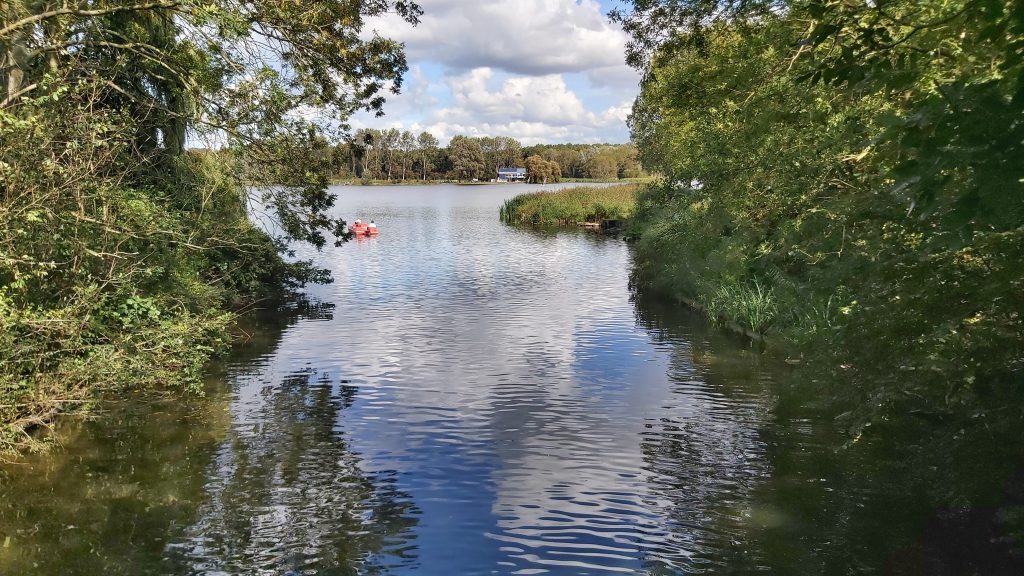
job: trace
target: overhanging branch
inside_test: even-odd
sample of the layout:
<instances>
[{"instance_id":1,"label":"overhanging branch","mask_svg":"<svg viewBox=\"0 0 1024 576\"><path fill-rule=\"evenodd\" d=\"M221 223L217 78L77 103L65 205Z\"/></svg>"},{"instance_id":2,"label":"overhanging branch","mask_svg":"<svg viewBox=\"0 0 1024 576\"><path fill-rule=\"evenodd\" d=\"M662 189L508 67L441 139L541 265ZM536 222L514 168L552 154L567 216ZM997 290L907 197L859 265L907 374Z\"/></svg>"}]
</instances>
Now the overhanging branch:
<instances>
[{"instance_id":1,"label":"overhanging branch","mask_svg":"<svg viewBox=\"0 0 1024 576\"><path fill-rule=\"evenodd\" d=\"M20 19L0 29L0 37L3 37L20 28L48 19L64 15L71 15L89 17L106 15L121 12L139 11L157 9L166 9L178 7L182 4L177 1L164 0L162 1L138 4L126 6L120 6L101 9L86 10L75 8L63 8L47 11Z\"/></svg>"}]
</instances>

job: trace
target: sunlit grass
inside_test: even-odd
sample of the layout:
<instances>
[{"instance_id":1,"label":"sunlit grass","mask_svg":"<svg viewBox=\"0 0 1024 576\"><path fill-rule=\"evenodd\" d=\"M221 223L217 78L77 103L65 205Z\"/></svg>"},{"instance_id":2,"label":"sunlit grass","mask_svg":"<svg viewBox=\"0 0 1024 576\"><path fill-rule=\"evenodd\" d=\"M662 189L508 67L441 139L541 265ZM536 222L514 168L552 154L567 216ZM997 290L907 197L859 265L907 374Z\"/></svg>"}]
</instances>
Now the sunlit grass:
<instances>
[{"instance_id":1,"label":"sunlit grass","mask_svg":"<svg viewBox=\"0 0 1024 576\"><path fill-rule=\"evenodd\" d=\"M572 225L581 222L597 222L628 218L634 211L639 184L625 184L606 187L573 187L551 192L544 191L522 194L506 201L499 211L502 222L517 224Z\"/></svg>"},{"instance_id":2,"label":"sunlit grass","mask_svg":"<svg viewBox=\"0 0 1024 576\"><path fill-rule=\"evenodd\" d=\"M772 289L755 280L749 285L734 283L724 283L707 299L707 308L712 319L724 318L734 322L759 334L764 334L776 320L779 314L777 299Z\"/></svg>"}]
</instances>

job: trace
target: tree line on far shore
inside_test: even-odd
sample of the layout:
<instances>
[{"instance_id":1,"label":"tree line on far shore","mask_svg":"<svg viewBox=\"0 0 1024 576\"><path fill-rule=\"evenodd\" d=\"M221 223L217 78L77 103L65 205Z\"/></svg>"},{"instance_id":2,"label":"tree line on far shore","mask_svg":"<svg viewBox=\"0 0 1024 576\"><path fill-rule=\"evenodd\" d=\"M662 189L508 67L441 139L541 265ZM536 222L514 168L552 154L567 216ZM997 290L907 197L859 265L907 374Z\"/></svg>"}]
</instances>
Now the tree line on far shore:
<instances>
[{"instance_id":1,"label":"tree line on far shore","mask_svg":"<svg viewBox=\"0 0 1024 576\"><path fill-rule=\"evenodd\" d=\"M559 181L563 178L612 180L647 176L639 162L636 147L631 144L566 144L523 146L518 140L508 137L482 137L454 136L447 146L441 147L436 136L424 131L418 135L392 128L385 130L361 129L345 141L332 145L325 141L322 148L325 168L335 180L431 180L484 181L495 179L499 168L527 167L529 181L542 183Z\"/></svg>"}]
</instances>

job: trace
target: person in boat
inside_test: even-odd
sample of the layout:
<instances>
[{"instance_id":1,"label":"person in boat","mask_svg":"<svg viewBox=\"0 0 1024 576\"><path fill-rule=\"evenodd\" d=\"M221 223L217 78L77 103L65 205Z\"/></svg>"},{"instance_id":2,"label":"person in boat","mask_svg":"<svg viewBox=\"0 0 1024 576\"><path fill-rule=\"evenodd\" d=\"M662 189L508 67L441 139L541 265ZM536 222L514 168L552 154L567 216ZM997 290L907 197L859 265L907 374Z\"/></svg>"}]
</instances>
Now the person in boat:
<instances>
[{"instance_id":1,"label":"person in boat","mask_svg":"<svg viewBox=\"0 0 1024 576\"><path fill-rule=\"evenodd\" d=\"M356 219L353 224L349 228L349 232L356 235L362 235L366 233L368 229L367 225L363 223L361 219Z\"/></svg>"},{"instance_id":2,"label":"person in boat","mask_svg":"<svg viewBox=\"0 0 1024 576\"><path fill-rule=\"evenodd\" d=\"M372 229L376 229L378 227L372 219L371 220L368 225L368 228Z\"/></svg>"}]
</instances>

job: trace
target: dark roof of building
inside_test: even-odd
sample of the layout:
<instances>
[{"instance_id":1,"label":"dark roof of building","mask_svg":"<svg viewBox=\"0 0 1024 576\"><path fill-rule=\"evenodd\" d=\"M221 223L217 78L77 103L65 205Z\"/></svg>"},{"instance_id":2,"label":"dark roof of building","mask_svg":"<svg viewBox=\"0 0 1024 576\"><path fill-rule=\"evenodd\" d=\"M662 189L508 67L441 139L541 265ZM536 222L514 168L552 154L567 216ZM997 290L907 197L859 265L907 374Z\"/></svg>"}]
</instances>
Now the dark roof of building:
<instances>
[{"instance_id":1,"label":"dark roof of building","mask_svg":"<svg viewBox=\"0 0 1024 576\"><path fill-rule=\"evenodd\" d=\"M499 168L497 173L512 173L523 174L527 172L526 168L522 168L518 167L514 168L510 167L506 167L504 168Z\"/></svg>"}]
</instances>

